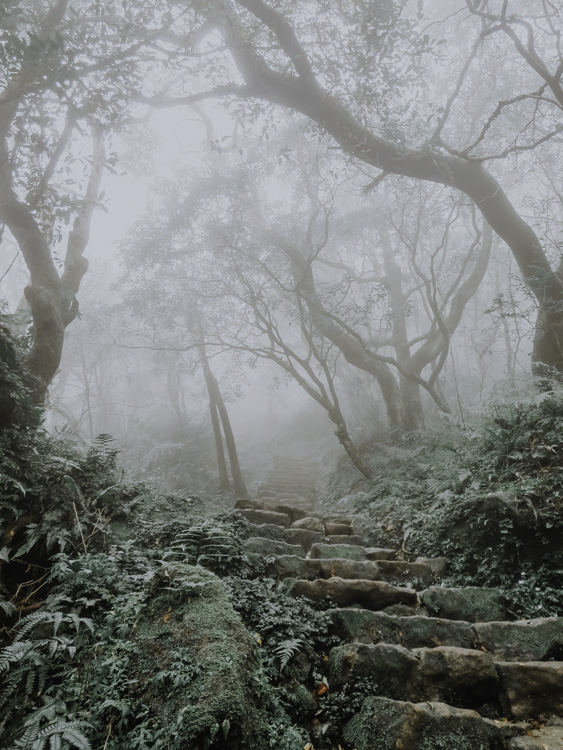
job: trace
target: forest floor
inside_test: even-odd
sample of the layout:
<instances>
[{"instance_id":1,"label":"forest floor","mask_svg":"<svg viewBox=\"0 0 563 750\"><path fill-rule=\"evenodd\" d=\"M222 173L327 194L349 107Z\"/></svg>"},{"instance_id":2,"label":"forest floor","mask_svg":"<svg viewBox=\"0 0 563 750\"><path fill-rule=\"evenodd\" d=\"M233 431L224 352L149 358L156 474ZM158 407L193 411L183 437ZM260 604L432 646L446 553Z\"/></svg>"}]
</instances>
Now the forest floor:
<instances>
[{"instance_id":1,"label":"forest floor","mask_svg":"<svg viewBox=\"0 0 563 750\"><path fill-rule=\"evenodd\" d=\"M0 748L192 748L196 750L334 750L563 749L563 596L562 589L563 401L547 393L532 403L499 407L473 431L426 436L425 443L379 446L375 479L345 494L346 472L337 469L319 501L314 465L279 457L252 498L213 508L195 496L160 495L146 486L123 481L110 437L101 436L86 452L62 438L19 433L4 449L2 471L2 648L0 660Z\"/></svg>"}]
</instances>

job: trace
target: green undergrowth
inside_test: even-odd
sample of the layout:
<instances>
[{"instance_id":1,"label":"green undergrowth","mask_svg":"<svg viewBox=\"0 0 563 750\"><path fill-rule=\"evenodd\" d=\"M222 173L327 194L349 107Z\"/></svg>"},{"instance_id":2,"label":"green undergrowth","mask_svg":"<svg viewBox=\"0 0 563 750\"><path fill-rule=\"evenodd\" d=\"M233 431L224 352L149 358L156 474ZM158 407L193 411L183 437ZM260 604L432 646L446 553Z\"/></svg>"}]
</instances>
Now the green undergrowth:
<instances>
[{"instance_id":1,"label":"green undergrowth","mask_svg":"<svg viewBox=\"0 0 563 750\"><path fill-rule=\"evenodd\" d=\"M49 436L38 430L33 434L23 431L13 437L14 452L6 451L1 459L0 514L3 538L0 574L0 747L37 749L66 748L233 750L250 747L298 750L310 741L304 727L318 709L311 695L321 672L329 641L324 617L306 602L276 592L272 584L255 581L260 565L248 559L243 550L249 524L237 514L202 502L199 498L158 494L144 484L130 484L122 477L112 439L104 434L88 445L80 444L70 435Z\"/></svg>"},{"instance_id":2,"label":"green undergrowth","mask_svg":"<svg viewBox=\"0 0 563 750\"><path fill-rule=\"evenodd\" d=\"M353 496L356 509L368 512L377 524L381 543L400 547L409 555L447 556L449 564L448 585L473 585L502 588L515 616L533 617L563 614L563 396L558 390L539 394L521 403L497 405L471 429L451 429L446 433L422 436L416 448L395 449L380 461L380 476Z\"/></svg>"}]
</instances>

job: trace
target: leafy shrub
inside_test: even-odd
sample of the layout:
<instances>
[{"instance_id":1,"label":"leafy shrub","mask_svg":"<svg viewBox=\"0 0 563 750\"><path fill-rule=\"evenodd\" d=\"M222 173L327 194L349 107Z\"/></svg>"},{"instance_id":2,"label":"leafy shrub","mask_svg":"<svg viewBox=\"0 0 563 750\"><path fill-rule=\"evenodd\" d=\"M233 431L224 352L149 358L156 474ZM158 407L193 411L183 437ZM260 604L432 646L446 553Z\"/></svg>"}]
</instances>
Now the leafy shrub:
<instances>
[{"instance_id":1,"label":"leafy shrub","mask_svg":"<svg viewBox=\"0 0 563 750\"><path fill-rule=\"evenodd\" d=\"M563 393L549 390L523 403L497 405L475 428L460 433L448 448L442 442L417 449L416 455L389 468L386 479L363 496L362 506L378 519L389 540L413 554L443 555L448 558L451 585L476 585L501 588L508 597L514 614L527 617L563 614L563 550L560 543L563 529Z\"/></svg>"}]
</instances>

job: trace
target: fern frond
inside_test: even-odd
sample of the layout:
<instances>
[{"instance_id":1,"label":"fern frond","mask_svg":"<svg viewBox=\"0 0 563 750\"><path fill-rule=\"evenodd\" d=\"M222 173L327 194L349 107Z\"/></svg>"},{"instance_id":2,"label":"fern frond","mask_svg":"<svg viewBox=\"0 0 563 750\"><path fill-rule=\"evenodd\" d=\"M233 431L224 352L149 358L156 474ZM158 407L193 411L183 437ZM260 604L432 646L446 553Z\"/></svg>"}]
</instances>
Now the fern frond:
<instances>
[{"instance_id":1,"label":"fern frond","mask_svg":"<svg viewBox=\"0 0 563 750\"><path fill-rule=\"evenodd\" d=\"M305 646L304 640L300 638L295 638L291 639L282 640L274 650L274 652L280 660L280 671L283 672L292 658Z\"/></svg>"}]
</instances>

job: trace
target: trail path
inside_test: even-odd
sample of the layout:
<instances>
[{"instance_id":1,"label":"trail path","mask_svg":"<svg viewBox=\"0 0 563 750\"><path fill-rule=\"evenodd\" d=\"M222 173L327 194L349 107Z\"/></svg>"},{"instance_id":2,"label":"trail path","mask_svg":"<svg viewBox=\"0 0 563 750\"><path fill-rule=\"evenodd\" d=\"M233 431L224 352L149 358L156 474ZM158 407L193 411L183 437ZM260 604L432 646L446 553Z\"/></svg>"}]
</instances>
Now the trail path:
<instances>
[{"instance_id":1,"label":"trail path","mask_svg":"<svg viewBox=\"0 0 563 750\"><path fill-rule=\"evenodd\" d=\"M356 750L563 750L563 617L516 621L510 620L500 593L496 589L441 587L440 580L447 568L446 559L398 559L395 550L372 546L373 528L365 517L316 512L314 467L304 461L278 458L255 500L239 501L236 507L251 525L246 551L263 554L267 561L267 575L278 580L292 594L320 602L330 600L335 607L327 610L333 632L341 643L331 650L327 664L327 680L331 690L337 690L352 682L366 684L365 700L361 711L343 728L343 742ZM334 747L324 743L322 722L315 728L314 750Z\"/></svg>"}]
</instances>

